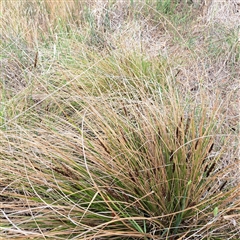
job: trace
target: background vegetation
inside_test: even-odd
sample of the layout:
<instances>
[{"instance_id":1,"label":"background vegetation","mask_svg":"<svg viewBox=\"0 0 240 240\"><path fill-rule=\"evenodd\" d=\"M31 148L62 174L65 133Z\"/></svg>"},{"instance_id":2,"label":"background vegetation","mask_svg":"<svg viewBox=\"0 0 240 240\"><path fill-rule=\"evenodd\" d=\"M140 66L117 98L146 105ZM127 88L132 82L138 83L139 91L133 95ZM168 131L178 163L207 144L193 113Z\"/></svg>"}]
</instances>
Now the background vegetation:
<instances>
[{"instance_id":1,"label":"background vegetation","mask_svg":"<svg viewBox=\"0 0 240 240\"><path fill-rule=\"evenodd\" d=\"M206 1L143 0L115 1L110 0L82 1L46 0L24 1L1 0L1 27L0 138L0 205L0 239L7 239L199 239L240 239L239 224L239 157L238 153L239 113L240 46L239 41L239 6L237 1L224 2Z\"/></svg>"}]
</instances>

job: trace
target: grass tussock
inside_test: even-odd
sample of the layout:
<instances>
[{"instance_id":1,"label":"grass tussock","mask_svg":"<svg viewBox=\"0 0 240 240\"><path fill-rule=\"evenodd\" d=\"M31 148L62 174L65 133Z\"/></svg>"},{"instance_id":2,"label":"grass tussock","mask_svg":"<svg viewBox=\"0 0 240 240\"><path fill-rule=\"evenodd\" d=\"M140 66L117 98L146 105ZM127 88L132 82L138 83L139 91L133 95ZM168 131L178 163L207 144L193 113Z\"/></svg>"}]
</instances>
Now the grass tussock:
<instances>
[{"instance_id":1,"label":"grass tussock","mask_svg":"<svg viewBox=\"0 0 240 240\"><path fill-rule=\"evenodd\" d=\"M239 29L232 25L216 23L216 17L210 13L212 8L216 14L216 5L207 6L201 2L187 3L175 1L127 1L123 2L105 1L54 1L1 1L1 27L5 30L1 36L0 135L0 161L1 165L0 198L0 238L15 239L177 239L239 239L239 169L238 148L239 120L237 92L239 85Z\"/></svg>"}]
</instances>

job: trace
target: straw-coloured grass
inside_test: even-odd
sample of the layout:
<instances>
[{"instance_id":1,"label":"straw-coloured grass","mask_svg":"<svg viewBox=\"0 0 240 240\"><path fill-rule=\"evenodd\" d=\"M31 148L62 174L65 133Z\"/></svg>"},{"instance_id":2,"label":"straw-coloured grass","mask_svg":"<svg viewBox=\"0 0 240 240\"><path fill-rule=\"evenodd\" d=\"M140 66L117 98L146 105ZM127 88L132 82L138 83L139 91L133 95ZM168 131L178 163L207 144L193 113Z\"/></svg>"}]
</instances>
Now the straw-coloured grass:
<instances>
[{"instance_id":1,"label":"straw-coloured grass","mask_svg":"<svg viewBox=\"0 0 240 240\"><path fill-rule=\"evenodd\" d=\"M1 25L6 30L2 36L1 70L2 68L0 119L0 160L1 165L0 198L1 202L0 219L0 238L15 239L203 239L239 239L239 219L238 138L238 104L237 100L239 55L238 34L236 28L228 29L224 26L214 29L210 26L200 25L201 20L193 15L201 11L200 6L172 1L148 1L130 2L94 1L90 4L80 1L58 1L58 5L52 1L2 1L2 7L7 7ZM196 32L196 27L205 34L203 38ZM216 33L221 29L225 30L221 34L223 42Z\"/></svg>"}]
</instances>

